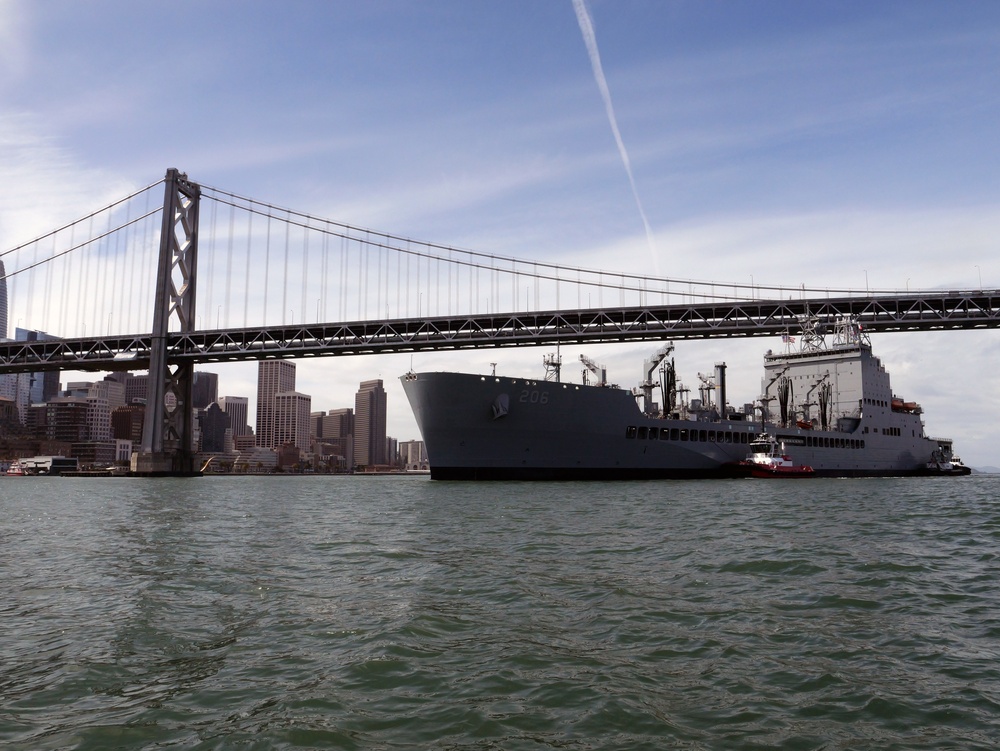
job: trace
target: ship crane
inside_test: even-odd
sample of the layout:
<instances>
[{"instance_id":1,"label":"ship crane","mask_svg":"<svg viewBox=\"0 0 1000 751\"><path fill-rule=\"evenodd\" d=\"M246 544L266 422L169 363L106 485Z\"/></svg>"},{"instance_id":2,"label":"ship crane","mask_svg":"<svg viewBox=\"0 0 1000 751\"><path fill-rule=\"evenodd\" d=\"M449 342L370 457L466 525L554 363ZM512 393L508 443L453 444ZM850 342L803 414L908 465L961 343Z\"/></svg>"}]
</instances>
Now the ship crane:
<instances>
[{"instance_id":1,"label":"ship crane","mask_svg":"<svg viewBox=\"0 0 1000 751\"><path fill-rule=\"evenodd\" d=\"M715 389L714 376L704 374L699 372L698 377L700 381L699 394L703 407L707 408L711 406L711 396Z\"/></svg>"},{"instance_id":2,"label":"ship crane","mask_svg":"<svg viewBox=\"0 0 1000 751\"><path fill-rule=\"evenodd\" d=\"M768 382L764 388L762 396L759 399L761 407L761 415L762 427L765 422L770 422L770 410L769 403L778 397L770 395L770 388L788 371L790 366L786 366L774 375L774 377Z\"/></svg>"},{"instance_id":3,"label":"ship crane","mask_svg":"<svg viewBox=\"0 0 1000 751\"><path fill-rule=\"evenodd\" d=\"M579 357L580 361L584 364L585 368L582 372L583 380L583 385L588 385L588 371L597 377L598 381L596 385L600 387L607 387L606 374L606 370L605 366L596 364L594 361L582 353Z\"/></svg>"},{"instance_id":4,"label":"ship crane","mask_svg":"<svg viewBox=\"0 0 1000 751\"><path fill-rule=\"evenodd\" d=\"M806 393L801 404L802 408L803 420L807 422L811 422L810 412L812 406L821 406L820 415L821 429L826 430L829 421L827 416L822 389L818 396L821 401L815 402L810 400L814 391L823 384L830 376L829 370L822 376L816 380Z\"/></svg>"},{"instance_id":5,"label":"ship crane","mask_svg":"<svg viewBox=\"0 0 1000 751\"><path fill-rule=\"evenodd\" d=\"M662 384L664 391L664 412L668 412L673 408L675 399L674 372L673 362L665 363L661 373L662 379L660 383L653 383L652 376L654 372L674 349L674 344L669 342L655 352L653 356L644 362L644 379L639 387L641 392L634 395L643 397L643 413L650 414L655 411L652 399L652 392L655 387Z\"/></svg>"}]
</instances>

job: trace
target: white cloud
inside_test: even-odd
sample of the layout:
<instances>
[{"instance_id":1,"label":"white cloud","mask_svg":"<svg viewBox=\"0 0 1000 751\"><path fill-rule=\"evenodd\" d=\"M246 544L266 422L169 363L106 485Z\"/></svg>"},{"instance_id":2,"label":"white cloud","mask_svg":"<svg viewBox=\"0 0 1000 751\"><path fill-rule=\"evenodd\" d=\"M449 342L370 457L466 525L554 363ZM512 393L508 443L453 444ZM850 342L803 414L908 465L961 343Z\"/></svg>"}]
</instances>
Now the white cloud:
<instances>
[{"instance_id":1,"label":"white cloud","mask_svg":"<svg viewBox=\"0 0 1000 751\"><path fill-rule=\"evenodd\" d=\"M49 134L38 116L23 113L0 115L0 234L4 249L46 233L65 221L76 218L131 192L135 186L118 176L87 167L67 148L59 145L58 137Z\"/></svg>"},{"instance_id":2,"label":"white cloud","mask_svg":"<svg viewBox=\"0 0 1000 751\"><path fill-rule=\"evenodd\" d=\"M27 66L26 35L23 15L20 0L0 0L0 70L3 74L0 78L8 80L19 78L23 75Z\"/></svg>"}]
</instances>

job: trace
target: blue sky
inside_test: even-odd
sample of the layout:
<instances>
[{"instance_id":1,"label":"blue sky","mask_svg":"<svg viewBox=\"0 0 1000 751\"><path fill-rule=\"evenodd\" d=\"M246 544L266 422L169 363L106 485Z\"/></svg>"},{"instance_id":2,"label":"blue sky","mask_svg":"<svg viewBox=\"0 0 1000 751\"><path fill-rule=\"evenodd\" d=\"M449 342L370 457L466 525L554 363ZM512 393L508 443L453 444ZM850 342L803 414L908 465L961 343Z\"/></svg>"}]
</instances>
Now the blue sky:
<instances>
[{"instance_id":1,"label":"blue sky","mask_svg":"<svg viewBox=\"0 0 1000 751\"><path fill-rule=\"evenodd\" d=\"M196 181L311 213L398 234L502 254L613 270L650 271L685 279L887 288L998 286L997 252L1000 233L1000 4L989 2L717 2L594 0L588 3L614 110L653 237L654 259L614 140L571 0L504 2L257 2L0 0L0 247L12 247L179 168ZM924 403L929 432L951 436L968 460L1000 465L1000 436L987 415L1000 412L998 338L993 332L886 336L874 340L900 394ZM315 410L349 405L358 381L381 375L390 387L390 433L403 440L417 433L395 379L412 361L402 356L299 364L299 389L313 395ZM763 340L679 345L677 362L692 383L718 359L728 361L736 400L751 401L759 388L761 352L774 343ZM498 371L539 374L542 350L413 356L416 369L483 370L499 359ZM642 360L655 345L621 345L588 349L624 385L639 379ZM219 367L224 392L253 395L253 366Z\"/></svg>"}]
</instances>

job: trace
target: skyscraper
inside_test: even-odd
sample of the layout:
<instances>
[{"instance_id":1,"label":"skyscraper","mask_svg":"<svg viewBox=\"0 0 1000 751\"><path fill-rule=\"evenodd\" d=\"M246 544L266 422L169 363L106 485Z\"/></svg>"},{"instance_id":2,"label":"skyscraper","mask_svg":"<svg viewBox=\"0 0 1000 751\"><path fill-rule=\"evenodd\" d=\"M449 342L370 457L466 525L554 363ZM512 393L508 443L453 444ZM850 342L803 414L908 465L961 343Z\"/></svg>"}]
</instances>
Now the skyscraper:
<instances>
[{"instance_id":1,"label":"skyscraper","mask_svg":"<svg viewBox=\"0 0 1000 751\"><path fill-rule=\"evenodd\" d=\"M248 422L248 397L224 396L218 399L218 403L222 410L230 416L230 425L233 437L250 434L250 430Z\"/></svg>"},{"instance_id":2,"label":"skyscraper","mask_svg":"<svg viewBox=\"0 0 1000 751\"><path fill-rule=\"evenodd\" d=\"M199 416L202 442L202 452L220 453L226 451L226 433L230 426L230 416L224 412L218 403L214 402L204 409Z\"/></svg>"},{"instance_id":3,"label":"skyscraper","mask_svg":"<svg viewBox=\"0 0 1000 751\"><path fill-rule=\"evenodd\" d=\"M387 397L381 379L362 382L356 394L354 420L354 460L356 466L368 466L383 465L387 463L386 452L386 439Z\"/></svg>"},{"instance_id":4,"label":"skyscraper","mask_svg":"<svg viewBox=\"0 0 1000 751\"><path fill-rule=\"evenodd\" d=\"M277 393L274 398L274 436L275 446L294 444L299 450L300 454L309 452L310 448L309 421L311 406L311 397L294 391Z\"/></svg>"},{"instance_id":5,"label":"skyscraper","mask_svg":"<svg viewBox=\"0 0 1000 751\"><path fill-rule=\"evenodd\" d=\"M217 400L218 380L218 375L214 373L199 371L195 371L193 375L192 392L192 405L198 409L204 409Z\"/></svg>"},{"instance_id":6,"label":"skyscraper","mask_svg":"<svg viewBox=\"0 0 1000 751\"><path fill-rule=\"evenodd\" d=\"M43 372L35 372L30 374L30 404L38 404L46 402L58 394L59 388L60 371L45 371ZM15 341L49 341L59 339L41 331L31 330L15 327Z\"/></svg>"},{"instance_id":7,"label":"skyscraper","mask_svg":"<svg viewBox=\"0 0 1000 751\"><path fill-rule=\"evenodd\" d=\"M276 448L275 396L280 393L293 392L295 388L295 364L284 360L265 360L258 363L258 375L256 421L256 445L263 448Z\"/></svg>"}]
</instances>

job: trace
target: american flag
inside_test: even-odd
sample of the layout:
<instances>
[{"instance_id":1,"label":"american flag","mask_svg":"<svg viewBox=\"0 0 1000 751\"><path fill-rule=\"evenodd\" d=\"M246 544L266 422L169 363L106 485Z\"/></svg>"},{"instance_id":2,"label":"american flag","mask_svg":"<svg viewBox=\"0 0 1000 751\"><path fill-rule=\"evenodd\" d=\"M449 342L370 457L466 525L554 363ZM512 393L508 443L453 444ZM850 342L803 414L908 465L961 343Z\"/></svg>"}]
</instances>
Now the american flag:
<instances>
[{"instance_id":1,"label":"american flag","mask_svg":"<svg viewBox=\"0 0 1000 751\"><path fill-rule=\"evenodd\" d=\"M782 338L783 342L788 343L795 343L796 339L792 336L790 336L786 334L782 336Z\"/></svg>"}]
</instances>

